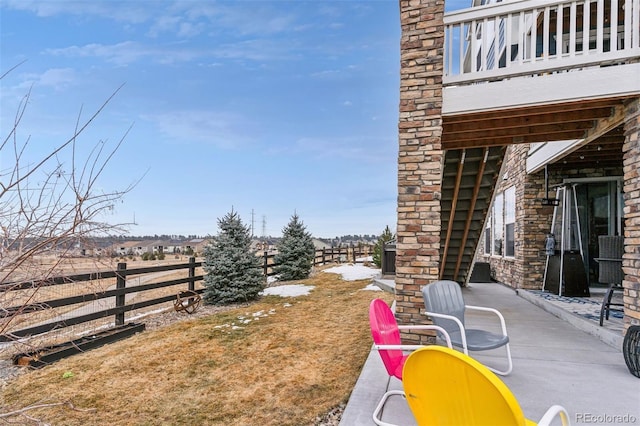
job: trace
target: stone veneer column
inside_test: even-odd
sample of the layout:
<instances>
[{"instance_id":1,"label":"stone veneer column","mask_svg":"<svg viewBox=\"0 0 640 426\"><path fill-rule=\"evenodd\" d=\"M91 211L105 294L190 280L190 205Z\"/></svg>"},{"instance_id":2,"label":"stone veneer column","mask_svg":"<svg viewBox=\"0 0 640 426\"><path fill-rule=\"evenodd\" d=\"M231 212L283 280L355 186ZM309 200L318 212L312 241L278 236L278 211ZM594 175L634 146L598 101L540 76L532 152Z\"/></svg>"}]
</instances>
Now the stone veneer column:
<instances>
[{"instance_id":1,"label":"stone veneer column","mask_svg":"<svg viewBox=\"0 0 640 426\"><path fill-rule=\"evenodd\" d=\"M443 153L441 146L442 120L441 116L442 102L443 48L444 35L443 26L444 0L400 0L402 34L401 39L401 64L398 175L398 212L396 258L396 316L400 324L425 323L425 318L420 312L424 310L420 287L438 279L439 265L440 230L441 226L440 213L441 179L443 167ZM403 339L413 342L426 341L426 337L415 334L403 334Z\"/></svg>"},{"instance_id":2,"label":"stone veneer column","mask_svg":"<svg viewBox=\"0 0 640 426\"><path fill-rule=\"evenodd\" d=\"M623 286L624 290L623 302L625 315L624 319L625 328L631 325L640 325L640 171L640 98L635 98L626 103L626 115L624 129L625 139L623 147L624 184L623 188L624 196L624 215L625 225L624 229L625 245L625 251L622 262L624 274Z\"/></svg>"}]
</instances>

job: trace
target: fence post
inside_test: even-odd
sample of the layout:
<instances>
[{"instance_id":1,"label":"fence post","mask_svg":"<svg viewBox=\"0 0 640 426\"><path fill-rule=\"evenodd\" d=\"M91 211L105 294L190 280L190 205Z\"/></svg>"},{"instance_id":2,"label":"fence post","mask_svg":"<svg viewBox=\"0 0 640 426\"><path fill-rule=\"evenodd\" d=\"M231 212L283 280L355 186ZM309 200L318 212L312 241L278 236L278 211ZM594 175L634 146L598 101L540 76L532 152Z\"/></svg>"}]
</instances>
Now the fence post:
<instances>
[{"instance_id":1,"label":"fence post","mask_svg":"<svg viewBox=\"0 0 640 426\"><path fill-rule=\"evenodd\" d=\"M324 265L326 262L325 257L326 251L326 247L322 249L322 264Z\"/></svg>"},{"instance_id":2,"label":"fence post","mask_svg":"<svg viewBox=\"0 0 640 426\"><path fill-rule=\"evenodd\" d=\"M124 289L126 286L126 275L119 273L117 275L116 289ZM124 293L116 295L115 299L116 308L125 306L126 295ZM115 313L115 326L124 325L125 319L125 312ZM117 263L117 272L126 271L126 263Z\"/></svg>"},{"instance_id":3,"label":"fence post","mask_svg":"<svg viewBox=\"0 0 640 426\"><path fill-rule=\"evenodd\" d=\"M195 291L195 280L193 279L195 276L195 257L190 257L189 260L190 265L189 268L188 272L188 276L190 279L188 283L188 290L193 291Z\"/></svg>"},{"instance_id":4,"label":"fence post","mask_svg":"<svg viewBox=\"0 0 640 426\"><path fill-rule=\"evenodd\" d=\"M351 245L353 260L353 264L356 264L356 251L355 247L352 242Z\"/></svg>"},{"instance_id":5,"label":"fence post","mask_svg":"<svg viewBox=\"0 0 640 426\"><path fill-rule=\"evenodd\" d=\"M268 275L268 251L264 251L264 262L263 266L264 272L264 276L267 277Z\"/></svg>"}]
</instances>

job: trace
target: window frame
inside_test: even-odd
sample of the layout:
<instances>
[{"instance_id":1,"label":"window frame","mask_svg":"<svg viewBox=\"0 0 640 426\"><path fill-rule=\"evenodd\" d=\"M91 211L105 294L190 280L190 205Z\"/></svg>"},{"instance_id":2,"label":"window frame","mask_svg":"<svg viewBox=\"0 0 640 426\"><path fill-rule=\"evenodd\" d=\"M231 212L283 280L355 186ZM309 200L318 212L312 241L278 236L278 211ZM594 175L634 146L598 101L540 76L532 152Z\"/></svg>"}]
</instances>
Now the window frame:
<instances>
[{"instance_id":1,"label":"window frame","mask_svg":"<svg viewBox=\"0 0 640 426\"><path fill-rule=\"evenodd\" d=\"M512 186L504 190L503 195L504 193L504 228L503 237L504 257L515 258L515 236L516 214L516 201L515 186ZM512 226L511 233L511 240L509 240L508 229L510 225Z\"/></svg>"},{"instance_id":2,"label":"window frame","mask_svg":"<svg viewBox=\"0 0 640 426\"><path fill-rule=\"evenodd\" d=\"M504 257L504 192L499 192L496 196L494 200L492 212L492 237L491 256Z\"/></svg>"},{"instance_id":3,"label":"window frame","mask_svg":"<svg viewBox=\"0 0 640 426\"><path fill-rule=\"evenodd\" d=\"M493 237L492 232L492 222L493 218L492 211L489 211L487 220L485 225L484 244L484 255L491 255L492 251L492 241Z\"/></svg>"}]
</instances>

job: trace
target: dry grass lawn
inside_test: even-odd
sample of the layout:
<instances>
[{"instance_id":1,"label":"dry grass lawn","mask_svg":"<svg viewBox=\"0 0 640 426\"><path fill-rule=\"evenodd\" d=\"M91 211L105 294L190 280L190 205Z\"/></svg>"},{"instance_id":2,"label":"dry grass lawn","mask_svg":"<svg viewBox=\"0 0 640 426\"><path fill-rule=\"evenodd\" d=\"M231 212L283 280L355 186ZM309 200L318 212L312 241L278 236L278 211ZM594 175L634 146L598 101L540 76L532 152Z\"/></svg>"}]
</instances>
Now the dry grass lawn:
<instances>
[{"instance_id":1,"label":"dry grass lawn","mask_svg":"<svg viewBox=\"0 0 640 426\"><path fill-rule=\"evenodd\" d=\"M316 286L310 295L291 298L268 296L246 306L202 318L177 323L152 331L147 331L122 341L59 361L45 368L20 376L4 389L0 412L6 413L29 405L69 401L77 408L92 411L76 411L63 407L30 410L28 415L53 425L195 425L312 425L316 417L347 400L370 349L371 341L368 323L368 307L371 300L380 297L390 303L393 295L383 292L361 291L371 280L343 281L338 274L320 273L300 283Z\"/></svg>"}]
</instances>

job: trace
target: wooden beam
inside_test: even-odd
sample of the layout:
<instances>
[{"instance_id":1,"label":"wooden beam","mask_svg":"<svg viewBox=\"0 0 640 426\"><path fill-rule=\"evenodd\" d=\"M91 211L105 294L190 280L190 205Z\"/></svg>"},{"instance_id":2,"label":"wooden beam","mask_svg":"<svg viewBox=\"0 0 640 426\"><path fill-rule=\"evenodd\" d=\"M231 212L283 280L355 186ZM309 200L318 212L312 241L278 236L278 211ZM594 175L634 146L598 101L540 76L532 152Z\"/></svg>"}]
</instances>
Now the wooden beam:
<instances>
[{"instance_id":1,"label":"wooden beam","mask_svg":"<svg viewBox=\"0 0 640 426\"><path fill-rule=\"evenodd\" d=\"M470 140L460 141L450 141L442 144L442 149L447 150L465 149L482 147L499 146L503 146L515 144L543 142L552 141L582 139L586 137L586 130L573 130L575 131L558 132L551 134L545 134L511 137L503 137L491 139Z\"/></svg>"},{"instance_id":2,"label":"wooden beam","mask_svg":"<svg viewBox=\"0 0 640 426\"><path fill-rule=\"evenodd\" d=\"M576 149L572 150L572 152L592 142L605 135L619 126L624 123L625 115L624 107L621 105L615 108L613 114L608 118L598 121L594 127L594 128L587 132L584 138L580 143L576 145Z\"/></svg>"},{"instance_id":3,"label":"wooden beam","mask_svg":"<svg viewBox=\"0 0 640 426\"><path fill-rule=\"evenodd\" d=\"M505 109L487 112L472 113L456 115L443 116L443 125L465 122L476 122L500 118L508 118L525 117L549 113L564 113L568 111L580 111L589 109L606 108L610 108L622 105L624 99L616 98L603 99L563 103L549 105L525 107Z\"/></svg>"},{"instance_id":4,"label":"wooden beam","mask_svg":"<svg viewBox=\"0 0 640 426\"><path fill-rule=\"evenodd\" d=\"M483 151L484 155L479 167L477 174L472 196L467 214L463 235L460 245L460 249L454 270L453 279L456 280L461 264L465 246L467 241L472 219L474 214L478 196L484 172L488 157L489 148L485 147Z\"/></svg>"},{"instance_id":5,"label":"wooden beam","mask_svg":"<svg viewBox=\"0 0 640 426\"><path fill-rule=\"evenodd\" d=\"M461 180L462 174L464 167L466 151L462 150L457 172L455 187L452 200L452 204L450 214L445 242L445 245L441 261L439 275L440 279L443 277L451 236L453 230L453 226Z\"/></svg>"},{"instance_id":6,"label":"wooden beam","mask_svg":"<svg viewBox=\"0 0 640 426\"><path fill-rule=\"evenodd\" d=\"M587 121L533 125L519 127L490 129L478 129L474 132L459 132L455 131L447 132L443 132L442 139L443 144L454 141L461 143L468 141L475 141L485 139L495 139L507 137L517 138L518 137L525 137L537 135L544 135L543 140L548 139L553 139L549 135L568 132L581 131L586 134L586 130L594 128L596 124L594 119Z\"/></svg>"},{"instance_id":7,"label":"wooden beam","mask_svg":"<svg viewBox=\"0 0 640 426\"><path fill-rule=\"evenodd\" d=\"M566 123L588 121L608 117L612 115L614 111L614 107L606 107L602 108L597 108L581 110L577 110L566 112L560 115L556 112L509 117L495 117L478 121L456 122L443 122L444 133L448 133L477 132L479 128L486 129L514 128L537 125L557 123Z\"/></svg>"}]
</instances>

